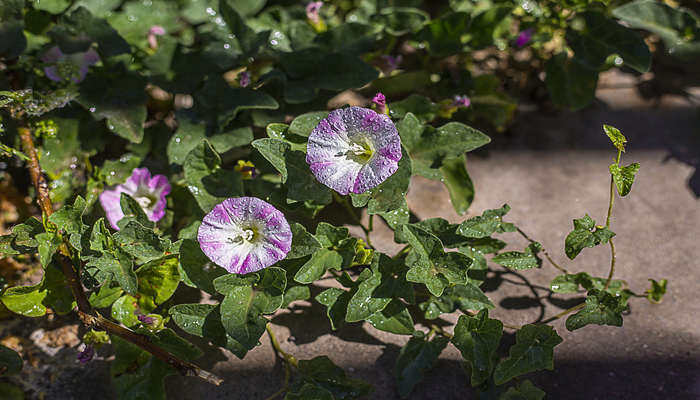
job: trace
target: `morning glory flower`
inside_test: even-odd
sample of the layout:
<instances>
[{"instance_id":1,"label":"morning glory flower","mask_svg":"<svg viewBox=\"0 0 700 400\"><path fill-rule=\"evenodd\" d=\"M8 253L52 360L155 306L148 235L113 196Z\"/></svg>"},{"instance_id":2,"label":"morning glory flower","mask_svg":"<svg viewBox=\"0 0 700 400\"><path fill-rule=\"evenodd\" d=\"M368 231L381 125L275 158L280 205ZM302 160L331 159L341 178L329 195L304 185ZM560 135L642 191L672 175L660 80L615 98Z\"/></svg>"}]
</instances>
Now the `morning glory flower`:
<instances>
[{"instance_id":1,"label":"morning glory flower","mask_svg":"<svg viewBox=\"0 0 700 400\"><path fill-rule=\"evenodd\" d=\"M152 177L150 171L146 168L138 168L133 170L132 174L124 184L117 185L114 189L102 192L99 197L101 205L105 211L108 220L110 224L114 229L119 230L117 222L124 217L120 204L121 193L125 193L131 196L142 208L151 221L156 222L165 215L166 197L171 192L171 186L164 175L156 175Z\"/></svg>"},{"instance_id":2,"label":"morning glory flower","mask_svg":"<svg viewBox=\"0 0 700 400\"><path fill-rule=\"evenodd\" d=\"M534 31L531 27L520 32L516 40L516 45L519 49L520 48L524 46L530 42Z\"/></svg>"},{"instance_id":3,"label":"morning glory flower","mask_svg":"<svg viewBox=\"0 0 700 400\"><path fill-rule=\"evenodd\" d=\"M307 4L305 9L307 18L309 22L317 33L325 32L326 28L325 22L321 18L319 14L323 3L322 1L316 1L314 2L310 2Z\"/></svg>"},{"instance_id":4,"label":"morning glory flower","mask_svg":"<svg viewBox=\"0 0 700 400\"><path fill-rule=\"evenodd\" d=\"M244 88L250 85L251 81L251 77L249 72L245 71L244 71L239 74L238 78L239 82L239 85Z\"/></svg>"},{"instance_id":5,"label":"morning glory flower","mask_svg":"<svg viewBox=\"0 0 700 400\"><path fill-rule=\"evenodd\" d=\"M54 46L41 56L41 60L46 63L55 64L53 65L44 67L44 71L47 77L51 80L58 82L69 79L76 83L82 82L87 74L89 67L97 63L100 59L95 50L90 49L85 52L69 54L67 55L62 52L58 46Z\"/></svg>"},{"instance_id":6,"label":"morning glory flower","mask_svg":"<svg viewBox=\"0 0 700 400\"><path fill-rule=\"evenodd\" d=\"M341 194L356 193L363 193L383 182L398 170L398 162L401 158L401 143L396 127L388 116L366 108L350 107L333 111L314 128L308 139L306 160L312 172L320 182Z\"/></svg>"},{"instance_id":7,"label":"morning glory flower","mask_svg":"<svg viewBox=\"0 0 700 400\"><path fill-rule=\"evenodd\" d=\"M270 266L283 259L291 248L292 234L288 223L283 214L272 205L260 199L253 197L240 197L226 199L205 216L198 231L198 241L203 252L211 260L231 273L244 274L257 271Z\"/></svg>"},{"instance_id":8,"label":"morning glory flower","mask_svg":"<svg viewBox=\"0 0 700 400\"><path fill-rule=\"evenodd\" d=\"M94 347L90 345L86 345L84 349L78 354L77 359L81 364L84 364L90 361L94 358L95 352L95 351Z\"/></svg>"},{"instance_id":9,"label":"morning glory flower","mask_svg":"<svg viewBox=\"0 0 700 400\"><path fill-rule=\"evenodd\" d=\"M388 75L389 74L393 71L397 69L401 63L403 59L402 55L393 56L389 55L384 55L381 57L385 64L384 73Z\"/></svg>"},{"instance_id":10,"label":"morning glory flower","mask_svg":"<svg viewBox=\"0 0 700 400\"><path fill-rule=\"evenodd\" d=\"M469 107L471 103L470 98L466 96L464 96L456 95L453 99L452 105L456 107Z\"/></svg>"}]
</instances>

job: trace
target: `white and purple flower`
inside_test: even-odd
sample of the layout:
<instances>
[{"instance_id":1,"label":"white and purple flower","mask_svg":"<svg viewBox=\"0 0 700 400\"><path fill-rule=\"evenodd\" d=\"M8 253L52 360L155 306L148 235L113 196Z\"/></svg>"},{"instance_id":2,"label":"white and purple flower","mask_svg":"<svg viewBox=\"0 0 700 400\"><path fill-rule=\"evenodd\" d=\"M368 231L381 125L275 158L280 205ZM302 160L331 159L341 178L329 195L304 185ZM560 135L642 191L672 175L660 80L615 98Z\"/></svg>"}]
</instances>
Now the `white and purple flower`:
<instances>
[{"instance_id":1,"label":"white and purple flower","mask_svg":"<svg viewBox=\"0 0 700 400\"><path fill-rule=\"evenodd\" d=\"M76 53L65 55L58 46L54 46L41 56L42 62L53 64L49 66L44 67L44 71L47 77L51 80L58 82L69 79L76 83L82 82L87 74L89 67L95 64L100 60L99 56L95 50L90 49L85 52Z\"/></svg>"},{"instance_id":2,"label":"white and purple flower","mask_svg":"<svg viewBox=\"0 0 700 400\"><path fill-rule=\"evenodd\" d=\"M119 230L117 222L123 218L124 214L120 206L120 201L121 193L125 193L131 196L142 208L148 217L150 221L157 222L165 215L166 197L171 192L171 186L164 175L156 175L152 177L150 171L146 168L136 168L124 184L117 185L114 189L105 191L101 193L99 198L108 220L110 224L114 229Z\"/></svg>"},{"instance_id":3,"label":"white and purple flower","mask_svg":"<svg viewBox=\"0 0 700 400\"><path fill-rule=\"evenodd\" d=\"M198 241L203 252L215 263L231 273L245 274L257 271L270 266L285 258L291 248L292 234L289 224L282 213L269 203L254 197L228 198L214 207L212 211L205 216L198 231Z\"/></svg>"},{"instance_id":4,"label":"white and purple flower","mask_svg":"<svg viewBox=\"0 0 700 400\"><path fill-rule=\"evenodd\" d=\"M148 44L151 49L156 50L158 45L157 37L165 35L166 33L165 29L161 26L157 25L153 25L149 30L147 38Z\"/></svg>"},{"instance_id":5,"label":"white and purple flower","mask_svg":"<svg viewBox=\"0 0 700 400\"><path fill-rule=\"evenodd\" d=\"M515 43L518 48L521 48L528 44L531 41L534 31L531 27L520 32L517 38L516 39L516 43Z\"/></svg>"},{"instance_id":6,"label":"white and purple flower","mask_svg":"<svg viewBox=\"0 0 700 400\"><path fill-rule=\"evenodd\" d=\"M398 169L398 162L401 158L401 142L396 127L388 116L366 108L356 107L334 110L315 127L308 139L306 160L312 172L320 182L341 194L362 193L382 183Z\"/></svg>"},{"instance_id":7,"label":"white and purple flower","mask_svg":"<svg viewBox=\"0 0 700 400\"><path fill-rule=\"evenodd\" d=\"M384 94L380 92L376 93L372 100L372 105L375 110L379 113L388 115L388 108L386 102L386 98Z\"/></svg>"}]
</instances>

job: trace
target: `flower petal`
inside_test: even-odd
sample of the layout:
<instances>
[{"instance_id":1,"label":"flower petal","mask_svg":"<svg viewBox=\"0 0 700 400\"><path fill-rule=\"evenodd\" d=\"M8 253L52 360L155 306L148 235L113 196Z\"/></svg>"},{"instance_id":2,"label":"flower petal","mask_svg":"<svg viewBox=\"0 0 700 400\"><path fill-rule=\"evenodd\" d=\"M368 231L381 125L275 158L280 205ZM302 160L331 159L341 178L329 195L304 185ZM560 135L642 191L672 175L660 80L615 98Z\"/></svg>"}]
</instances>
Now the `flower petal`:
<instances>
[{"instance_id":1,"label":"flower petal","mask_svg":"<svg viewBox=\"0 0 700 400\"><path fill-rule=\"evenodd\" d=\"M117 222L123 218L124 214L120 205L120 201L121 193L125 191L119 185L113 190L106 190L101 193L99 197L100 202L105 212L108 221L114 230L119 230Z\"/></svg>"}]
</instances>

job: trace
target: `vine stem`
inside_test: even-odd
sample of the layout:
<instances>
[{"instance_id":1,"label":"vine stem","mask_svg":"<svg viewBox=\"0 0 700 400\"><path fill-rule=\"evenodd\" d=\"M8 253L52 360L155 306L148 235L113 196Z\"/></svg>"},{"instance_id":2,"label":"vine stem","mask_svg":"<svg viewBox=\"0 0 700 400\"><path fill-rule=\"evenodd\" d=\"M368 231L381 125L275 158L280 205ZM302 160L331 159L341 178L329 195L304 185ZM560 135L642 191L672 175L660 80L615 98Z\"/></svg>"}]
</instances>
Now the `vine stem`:
<instances>
[{"instance_id":1,"label":"vine stem","mask_svg":"<svg viewBox=\"0 0 700 400\"><path fill-rule=\"evenodd\" d=\"M560 271L566 274L569 274L569 272L566 268L562 267L551 258L551 257L544 247L542 247L542 252L547 260L551 263L551 265ZM529 237L526 233L519 228L516 228L518 233L519 233L527 240L531 243L535 243L535 241Z\"/></svg>"},{"instance_id":2,"label":"vine stem","mask_svg":"<svg viewBox=\"0 0 700 400\"><path fill-rule=\"evenodd\" d=\"M284 351L281 347L271 327L270 322L266 326L266 330L275 351L279 355L283 358L284 362L285 370L285 374L283 386L277 391L265 399L268 400L272 400L283 394L288 390L291 374L291 370L290 365L292 365L296 368L298 368L298 362L296 358L292 355Z\"/></svg>"},{"instance_id":3,"label":"vine stem","mask_svg":"<svg viewBox=\"0 0 700 400\"><path fill-rule=\"evenodd\" d=\"M541 324L546 324L554 321L568 314L579 310L585 307L585 302L577 305L573 307L563 311L541 322Z\"/></svg>"},{"instance_id":4,"label":"vine stem","mask_svg":"<svg viewBox=\"0 0 700 400\"><path fill-rule=\"evenodd\" d=\"M611 237L608 241L610 246L611 252L611 264L609 274L603 289L608 289L609 285L610 285L615 271L616 255L614 244ZM605 228L609 228L610 222L614 201L614 179L611 173L610 187L610 191L609 204L606 219L606 223ZM618 166L622 158L621 157L622 149L618 149L617 157L615 161Z\"/></svg>"},{"instance_id":5,"label":"vine stem","mask_svg":"<svg viewBox=\"0 0 700 400\"><path fill-rule=\"evenodd\" d=\"M85 327L96 327L121 338L141 348L174 368L181 374L185 376L195 376L215 385L220 385L224 380L215 375L175 356L151 342L150 338L136 333L103 317L93 310L81 285L76 271L71 260L71 253L64 237L63 242L59 247L59 260L67 283L76 301L79 316ZM20 125L18 130L24 151L29 158L29 164L30 176L37 193L37 201L45 217L48 218L53 212L53 207L50 199L48 186L45 178L41 170L31 131L24 120L18 120Z\"/></svg>"}]
</instances>

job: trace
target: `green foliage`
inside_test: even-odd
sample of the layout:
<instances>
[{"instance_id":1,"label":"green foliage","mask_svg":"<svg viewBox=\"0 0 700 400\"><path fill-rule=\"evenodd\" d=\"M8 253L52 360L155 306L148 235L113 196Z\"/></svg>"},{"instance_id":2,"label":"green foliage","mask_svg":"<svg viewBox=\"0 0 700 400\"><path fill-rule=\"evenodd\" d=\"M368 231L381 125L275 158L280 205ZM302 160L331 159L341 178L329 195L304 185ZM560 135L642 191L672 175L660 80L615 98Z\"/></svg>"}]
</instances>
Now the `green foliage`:
<instances>
[{"instance_id":1,"label":"green foliage","mask_svg":"<svg viewBox=\"0 0 700 400\"><path fill-rule=\"evenodd\" d=\"M553 258L512 223L504 221L509 205L454 220L423 218L406 201L414 174L443 183L457 214L466 215L475 198L475 186L466 164L468 154L490 143L490 132L507 130L520 98L541 99L541 72L552 103L577 110L593 101L599 73L623 64L641 73L649 70L654 56L644 40L649 31L659 36L670 53L688 60L698 54L698 18L690 11L661 2L640 0L624 3L576 1L535 3L451 1L440 7L417 1L386 2L366 1L322 2L318 23L308 17L301 2L253 0L76 0L7 1L0 3L0 53L4 74L0 78L0 151L10 159L0 179L12 178L20 197L38 195L19 167L33 155L18 136L28 127L48 183L55 212L17 224L0 239L0 255L44 273L40 283L15 287L0 279L0 300L9 312L29 317L69 313L77 305L60 267L75 268L90 305L147 343L188 361L203 354L188 341L191 335L243 358L260 343L273 314L288 306L287 315L302 318L300 299L323 306L333 331L366 323L379 330L410 337L395 361L398 395L408 397L450 342L461 352L477 395L503 399L541 399L545 394L520 375L553 367L553 349L562 339L547 324L527 325L518 330L507 359L498 352L504 329L488 296L496 264L526 275ZM388 116L399 131L402 155L395 173L368 191L342 197L318 181L306 163L308 137L331 109L363 103L380 91L388 98ZM206 256L197 239L203 216L225 199L244 196L262 198L283 213L292 233L291 250L275 264L249 274L230 274ZM644 295L635 295L623 280L614 278L613 260L609 278L594 277L585 271L560 273L550 284L551 293L587 293L586 302L568 311L566 326L571 331L590 324L619 326L632 295L660 303L667 287L667 280L653 281ZM164 378L179 370L114 334L96 328L84 337L85 344L112 343L111 373L116 398L165 399ZM301 361L277 348L291 374L282 396L288 399L350 399L371 397L372 387L348 376L324 355ZM135 168L148 168L152 175L164 175L170 185L164 216L158 220L128 179ZM609 242L615 234L586 215L576 221L565 242L565 254L572 260L585 248ZM609 169L619 196L629 195L640 164L621 164L627 140L614 126L602 126L619 155ZM116 186L121 192L119 205L124 215L114 230L106 220L99 194ZM17 373L22 363L15 353L0 345L0 374ZM503 251L508 243L493 236L508 233L524 235L530 244L522 251ZM374 227L386 225L402 248L391 257ZM207 292L207 304L181 303L200 291ZM452 336L446 323L455 312L461 312ZM516 31L533 33L527 44L518 44ZM24 218L36 209L22 206L17 211ZM56 79L55 72L71 72L71 79ZM84 64L84 51L100 57ZM188 335L179 338L174 325ZM498 49L498 62L488 55Z\"/></svg>"},{"instance_id":2,"label":"green foliage","mask_svg":"<svg viewBox=\"0 0 700 400\"><path fill-rule=\"evenodd\" d=\"M509 349L509 357L499 362L494 371L493 377L496 384L499 385L507 382L517 376L530 372L543 369L553 370L553 348L562 342L562 338L556 333L552 327L544 325L526 325L516 332L516 343Z\"/></svg>"},{"instance_id":3,"label":"green foliage","mask_svg":"<svg viewBox=\"0 0 700 400\"><path fill-rule=\"evenodd\" d=\"M606 243L616 234L605 227L598 227L592 218L586 214L583 218L573 220L574 230L569 233L565 240L565 250L567 257L573 260L581 251L585 247L594 247L600 244Z\"/></svg>"}]
</instances>

